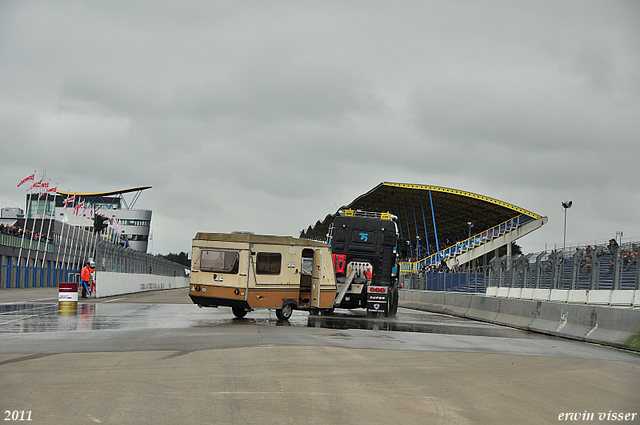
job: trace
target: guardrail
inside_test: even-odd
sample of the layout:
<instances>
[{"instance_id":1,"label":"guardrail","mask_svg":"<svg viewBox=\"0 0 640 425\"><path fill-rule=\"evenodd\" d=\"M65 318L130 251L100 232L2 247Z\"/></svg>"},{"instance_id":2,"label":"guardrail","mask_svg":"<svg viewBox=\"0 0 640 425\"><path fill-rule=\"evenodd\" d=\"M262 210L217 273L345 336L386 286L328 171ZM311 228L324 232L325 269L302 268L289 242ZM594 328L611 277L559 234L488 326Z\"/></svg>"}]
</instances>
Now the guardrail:
<instances>
[{"instance_id":1,"label":"guardrail","mask_svg":"<svg viewBox=\"0 0 640 425\"><path fill-rule=\"evenodd\" d=\"M21 236L10 235L8 234L0 233L0 245L17 248L21 247L26 250L30 250L53 253L55 252L55 244L51 242L42 241L38 241L26 238L23 239Z\"/></svg>"}]
</instances>

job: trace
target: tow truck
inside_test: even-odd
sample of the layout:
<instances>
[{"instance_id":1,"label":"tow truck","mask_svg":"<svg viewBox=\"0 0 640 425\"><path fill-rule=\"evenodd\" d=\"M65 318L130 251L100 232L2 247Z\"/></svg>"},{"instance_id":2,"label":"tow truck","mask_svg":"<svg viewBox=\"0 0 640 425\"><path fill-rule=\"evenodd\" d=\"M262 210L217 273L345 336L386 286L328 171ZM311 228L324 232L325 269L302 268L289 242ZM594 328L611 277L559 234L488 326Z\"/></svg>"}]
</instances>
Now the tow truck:
<instances>
[{"instance_id":1,"label":"tow truck","mask_svg":"<svg viewBox=\"0 0 640 425\"><path fill-rule=\"evenodd\" d=\"M383 213L349 209L340 211L329 228L328 241L331 248L337 287L334 308L354 309L365 308L369 316L380 315L391 317L396 315L398 307L398 262L399 256L397 247L398 237L397 217L389 213Z\"/></svg>"}]
</instances>

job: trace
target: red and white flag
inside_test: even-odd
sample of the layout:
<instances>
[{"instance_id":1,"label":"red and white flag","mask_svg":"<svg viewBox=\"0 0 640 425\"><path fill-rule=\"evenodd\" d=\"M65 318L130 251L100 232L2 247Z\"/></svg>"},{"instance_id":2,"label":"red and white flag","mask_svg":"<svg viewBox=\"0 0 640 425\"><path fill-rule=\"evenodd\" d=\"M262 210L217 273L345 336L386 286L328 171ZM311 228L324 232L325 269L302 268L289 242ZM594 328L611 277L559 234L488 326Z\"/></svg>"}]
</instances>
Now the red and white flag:
<instances>
[{"instance_id":1,"label":"red and white flag","mask_svg":"<svg viewBox=\"0 0 640 425\"><path fill-rule=\"evenodd\" d=\"M35 179L35 173L27 177L20 181L20 183L16 186L19 187L23 184L28 181L31 181Z\"/></svg>"},{"instance_id":2,"label":"red and white flag","mask_svg":"<svg viewBox=\"0 0 640 425\"><path fill-rule=\"evenodd\" d=\"M53 187L53 188L48 189L40 194L39 198L40 198L46 194L51 193L57 193L57 187ZM47 184L48 186L48 183Z\"/></svg>"},{"instance_id":3,"label":"red and white flag","mask_svg":"<svg viewBox=\"0 0 640 425\"><path fill-rule=\"evenodd\" d=\"M74 213L75 215L79 215L79 210L84 207L84 201L82 201L78 203L74 209Z\"/></svg>"},{"instance_id":4,"label":"red and white flag","mask_svg":"<svg viewBox=\"0 0 640 425\"><path fill-rule=\"evenodd\" d=\"M70 203L72 206L75 201L75 196L68 196L68 197L64 199L64 208L67 209Z\"/></svg>"},{"instance_id":5,"label":"red and white flag","mask_svg":"<svg viewBox=\"0 0 640 425\"><path fill-rule=\"evenodd\" d=\"M42 177L38 182L34 182L30 188L27 190L30 190L34 188L37 188L44 187L42 181Z\"/></svg>"}]
</instances>

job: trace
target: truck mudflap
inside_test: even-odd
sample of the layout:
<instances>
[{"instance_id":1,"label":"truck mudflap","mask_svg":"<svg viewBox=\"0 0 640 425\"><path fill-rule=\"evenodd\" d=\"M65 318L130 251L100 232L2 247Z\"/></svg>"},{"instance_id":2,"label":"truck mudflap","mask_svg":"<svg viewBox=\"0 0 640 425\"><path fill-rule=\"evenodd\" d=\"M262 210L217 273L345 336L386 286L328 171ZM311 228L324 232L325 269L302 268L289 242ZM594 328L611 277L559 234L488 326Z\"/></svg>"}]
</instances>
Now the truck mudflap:
<instances>
[{"instance_id":1,"label":"truck mudflap","mask_svg":"<svg viewBox=\"0 0 640 425\"><path fill-rule=\"evenodd\" d=\"M388 313L389 309L389 288L385 286L369 286L367 289L367 301L366 305L367 311L386 313Z\"/></svg>"}]
</instances>

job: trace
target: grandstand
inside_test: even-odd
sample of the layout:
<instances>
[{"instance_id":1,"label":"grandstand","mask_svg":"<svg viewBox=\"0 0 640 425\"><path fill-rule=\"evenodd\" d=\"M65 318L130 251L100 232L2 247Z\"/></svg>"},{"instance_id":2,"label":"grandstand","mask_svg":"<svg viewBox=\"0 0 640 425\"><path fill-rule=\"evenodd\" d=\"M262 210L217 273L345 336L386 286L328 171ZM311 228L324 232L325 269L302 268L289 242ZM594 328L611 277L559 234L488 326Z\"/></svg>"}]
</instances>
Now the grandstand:
<instances>
[{"instance_id":1,"label":"grandstand","mask_svg":"<svg viewBox=\"0 0 640 425\"><path fill-rule=\"evenodd\" d=\"M539 228L547 222L547 218L506 202L485 196L465 191L443 187L415 184L383 182L347 205L340 208L370 211L389 212L397 216L401 243L398 248L403 261L400 266L402 273L415 273L422 267L445 262L449 268L460 267L504 246L510 247L512 242ZM321 221L301 232L300 237L319 240L325 240L330 225L338 213L328 215Z\"/></svg>"}]
</instances>

